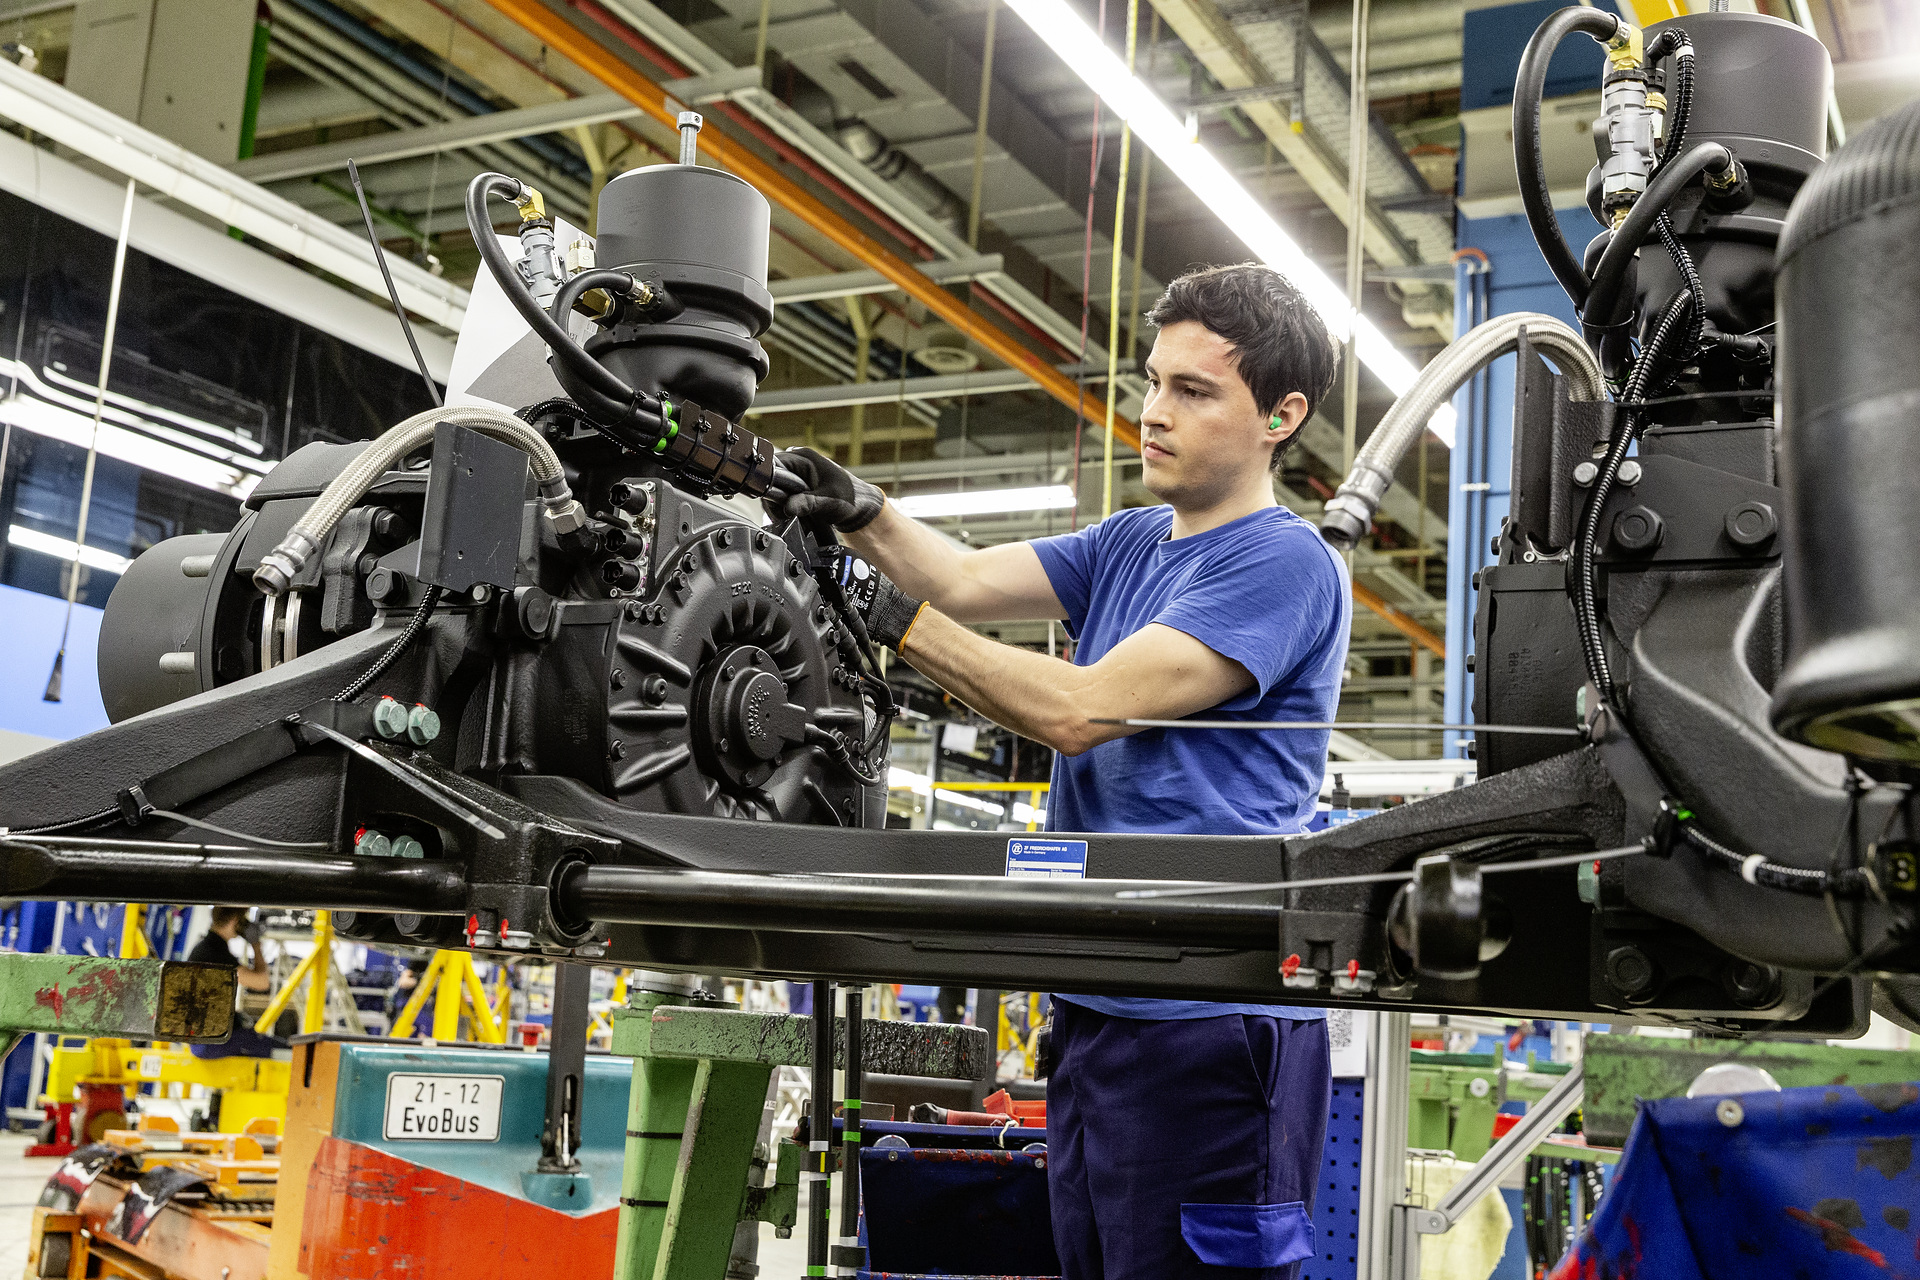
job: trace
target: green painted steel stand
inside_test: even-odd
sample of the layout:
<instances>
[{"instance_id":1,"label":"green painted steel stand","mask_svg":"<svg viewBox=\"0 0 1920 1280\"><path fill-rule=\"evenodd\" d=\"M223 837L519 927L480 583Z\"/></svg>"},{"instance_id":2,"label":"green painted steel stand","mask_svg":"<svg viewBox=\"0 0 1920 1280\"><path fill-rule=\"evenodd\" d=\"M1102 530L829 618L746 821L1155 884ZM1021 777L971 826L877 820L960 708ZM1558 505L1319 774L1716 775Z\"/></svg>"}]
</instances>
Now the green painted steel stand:
<instances>
[{"instance_id":1,"label":"green painted steel stand","mask_svg":"<svg viewBox=\"0 0 1920 1280\"><path fill-rule=\"evenodd\" d=\"M755 1143L773 1070L811 1061L811 1018L747 1012L716 1003L690 1004L684 996L635 989L626 1008L613 1014L612 1052L634 1058L613 1280L723 1280L737 1223L767 1221L790 1232L798 1213L798 1177L804 1153L790 1141L779 1144L775 1182L769 1187L750 1186ZM864 1071L934 1078L979 1080L992 1065L987 1036L982 1029L954 1025L879 1022L865 1025L860 1054ZM836 1065L845 1066L845 1022L836 1018Z\"/></svg>"},{"instance_id":2,"label":"green painted steel stand","mask_svg":"<svg viewBox=\"0 0 1920 1280\"><path fill-rule=\"evenodd\" d=\"M37 1033L150 1040L218 1043L230 1037L234 1015L237 968L147 959L120 959L62 955L0 954L0 1061L23 1036Z\"/></svg>"}]
</instances>

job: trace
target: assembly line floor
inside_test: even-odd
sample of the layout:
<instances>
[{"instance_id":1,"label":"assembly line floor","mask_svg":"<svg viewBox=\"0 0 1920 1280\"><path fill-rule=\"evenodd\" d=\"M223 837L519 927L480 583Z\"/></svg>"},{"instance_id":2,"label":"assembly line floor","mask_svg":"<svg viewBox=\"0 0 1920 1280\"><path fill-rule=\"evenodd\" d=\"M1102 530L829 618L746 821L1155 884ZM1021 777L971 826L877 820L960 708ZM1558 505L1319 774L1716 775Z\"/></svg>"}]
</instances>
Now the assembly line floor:
<instances>
[{"instance_id":1,"label":"assembly line floor","mask_svg":"<svg viewBox=\"0 0 1920 1280\"><path fill-rule=\"evenodd\" d=\"M0 1280L10 1280L23 1274L33 1207L44 1185L59 1164L58 1158L27 1158L24 1153L34 1139L31 1133L0 1132ZM802 1229L789 1240L775 1239L772 1226L762 1223L760 1262L763 1275L799 1275L805 1271L805 1249ZM835 1202L838 1206L837 1180Z\"/></svg>"},{"instance_id":2,"label":"assembly line floor","mask_svg":"<svg viewBox=\"0 0 1920 1280\"><path fill-rule=\"evenodd\" d=\"M33 1208L44 1185L59 1164L56 1158L28 1159L24 1153L34 1140L32 1133L0 1132L0 1278L21 1277L26 1266L27 1246Z\"/></svg>"}]
</instances>

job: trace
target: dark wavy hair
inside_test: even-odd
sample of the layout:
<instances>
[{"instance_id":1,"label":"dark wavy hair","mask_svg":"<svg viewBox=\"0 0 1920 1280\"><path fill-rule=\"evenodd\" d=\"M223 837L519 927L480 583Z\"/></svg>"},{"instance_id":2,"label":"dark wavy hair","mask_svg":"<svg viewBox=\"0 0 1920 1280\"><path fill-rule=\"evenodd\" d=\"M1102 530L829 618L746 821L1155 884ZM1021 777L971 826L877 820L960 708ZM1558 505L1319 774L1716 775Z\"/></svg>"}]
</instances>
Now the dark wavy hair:
<instances>
[{"instance_id":1,"label":"dark wavy hair","mask_svg":"<svg viewBox=\"0 0 1920 1280\"><path fill-rule=\"evenodd\" d=\"M1333 386L1341 353L1321 318L1296 287L1281 272L1257 263L1193 269L1171 282L1146 318L1159 330L1184 321L1195 321L1231 345L1237 370L1263 412L1271 414L1290 393L1299 392L1307 401L1309 418ZM1282 458L1306 426L1275 447L1271 467L1278 474Z\"/></svg>"}]
</instances>

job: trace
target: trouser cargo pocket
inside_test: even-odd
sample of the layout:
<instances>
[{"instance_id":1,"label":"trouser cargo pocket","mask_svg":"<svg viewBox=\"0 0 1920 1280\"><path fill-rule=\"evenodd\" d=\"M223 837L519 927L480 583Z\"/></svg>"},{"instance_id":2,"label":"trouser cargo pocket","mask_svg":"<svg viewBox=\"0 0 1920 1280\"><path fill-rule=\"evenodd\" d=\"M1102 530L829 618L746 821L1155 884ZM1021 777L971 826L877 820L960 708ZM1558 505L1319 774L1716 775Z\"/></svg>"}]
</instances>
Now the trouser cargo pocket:
<instances>
[{"instance_id":1,"label":"trouser cargo pocket","mask_svg":"<svg viewBox=\"0 0 1920 1280\"><path fill-rule=\"evenodd\" d=\"M1240 1268L1270 1268L1311 1257L1314 1251L1314 1228L1303 1201L1271 1205L1189 1204L1181 1205L1181 1229L1184 1240L1203 1264Z\"/></svg>"}]
</instances>

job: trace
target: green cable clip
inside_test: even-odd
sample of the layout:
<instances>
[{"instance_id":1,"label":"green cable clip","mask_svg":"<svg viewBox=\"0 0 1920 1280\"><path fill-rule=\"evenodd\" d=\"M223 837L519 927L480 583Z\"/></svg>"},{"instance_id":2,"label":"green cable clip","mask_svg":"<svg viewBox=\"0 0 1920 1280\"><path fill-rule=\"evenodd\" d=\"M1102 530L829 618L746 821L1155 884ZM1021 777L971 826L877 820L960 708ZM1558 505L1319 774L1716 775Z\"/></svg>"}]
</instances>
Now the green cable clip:
<instances>
[{"instance_id":1,"label":"green cable clip","mask_svg":"<svg viewBox=\"0 0 1920 1280\"><path fill-rule=\"evenodd\" d=\"M677 408L671 400L663 400L663 416L668 425L668 430L656 441L653 451L656 455L663 454L669 442L677 436L679 424L675 416Z\"/></svg>"}]
</instances>

